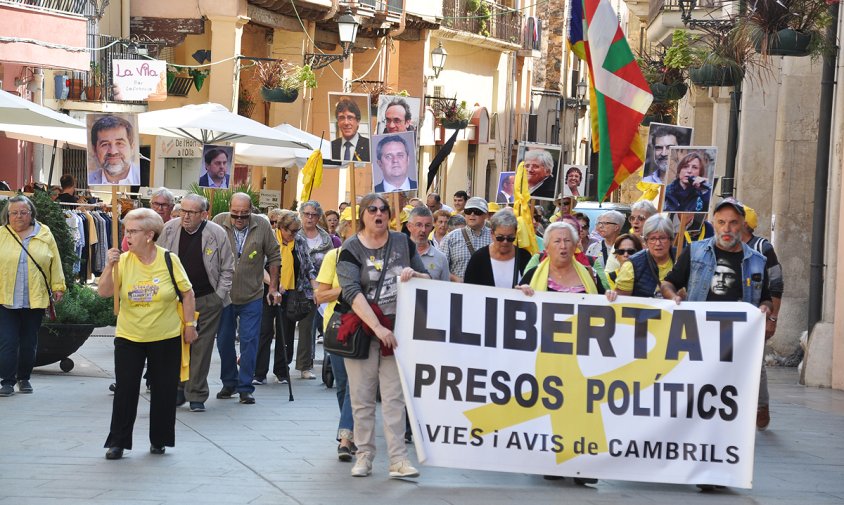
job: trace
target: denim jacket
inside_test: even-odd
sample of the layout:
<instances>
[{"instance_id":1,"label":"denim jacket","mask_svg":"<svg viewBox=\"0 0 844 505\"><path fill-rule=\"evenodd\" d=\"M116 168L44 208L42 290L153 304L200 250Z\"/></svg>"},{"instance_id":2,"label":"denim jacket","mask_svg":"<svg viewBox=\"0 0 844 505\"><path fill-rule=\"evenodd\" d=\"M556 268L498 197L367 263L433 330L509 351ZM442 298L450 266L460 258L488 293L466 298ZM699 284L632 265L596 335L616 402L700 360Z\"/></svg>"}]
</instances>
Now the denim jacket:
<instances>
[{"instance_id":1,"label":"denim jacket","mask_svg":"<svg viewBox=\"0 0 844 505\"><path fill-rule=\"evenodd\" d=\"M709 292L711 280L716 264L714 237L702 241L694 242L690 245L690 274L687 289L687 300L692 301L705 301ZM759 307L765 274L766 257L750 248L746 244L742 243L743 256L740 280L742 284L743 294L743 300Z\"/></svg>"}]
</instances>

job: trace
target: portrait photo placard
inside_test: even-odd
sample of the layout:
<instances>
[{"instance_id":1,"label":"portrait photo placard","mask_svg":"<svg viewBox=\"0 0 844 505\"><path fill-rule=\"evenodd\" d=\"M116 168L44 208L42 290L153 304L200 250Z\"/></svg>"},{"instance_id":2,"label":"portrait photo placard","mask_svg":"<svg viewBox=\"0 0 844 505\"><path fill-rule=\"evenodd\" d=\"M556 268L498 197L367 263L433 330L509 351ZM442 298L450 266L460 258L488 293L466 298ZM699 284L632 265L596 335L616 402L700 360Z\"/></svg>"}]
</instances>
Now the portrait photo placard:
<instances>
[{"instance_id":1,"label":"portrait photo placard","mask_svg":"<svg viewBox=\"0 0 844 505\"><path fill-rule=\"evenodd\" d=\"M337 93L328 93L329 109L329 125L331 140L331 160L362 163L369 163L372 159L370 152L370 139L371 135L370 120L370 98L368 94Z\"/></svg>"},{"instance_id":2,"label":"portrait photo placard","mask_svg":"<svg viewBox=\"0 0 844 505\"><path fill-rule=\"evenodd\" d=\"M372 161L372 170L373 192L384 193L416 190L418 186L417 177L418 172L416 158L415 134L414 130L405 132L379 135L373 136L372 143L375 150L374 157Z\"/></svg>"},{"instance_id":3,"label":"portrait photo placard","mask_svg":"<svg viewBox=\"0 0 844 505\"><path fill-rule=\"evenodd\" d=\"M539 200L553 201L558 193L559 182L558 171L560 156L560 145L533 143L524 143L519 146L517 158L517 164L524 162L531 198Z\"/></svg>"},{"instance_id":4,"label":"portrait photo placard","mask_svg":"<svg viewBox=\"0 0 844 505\"><path fill-rule=\"evenodd\" d=\"M693 128L661 123L653 123L649 124L648 142L642 176L643 182L666 184L666 173L668 169L668 163L670 148L676 146L690 146L692 142Z\"/></svg>"},{"instance_id":5,"label":"portrait photo placard","mask_svg":"<svg viewBox=\"0 0 844 505\"><path fill-rule=\"evenodd\" d=\"M88 185L140 185L140 154L137 121L137 116L133 114L105 114L94 113L86 115L87 137L88 141L87 152L87 175Z\"/></svg>"},{"instance_id":6,"label":"portrait photo placard","mask_svg":"<svg viewBox=\"0 0 844 505\"><path fill-rule=\"evenodd\" d=\"M513 171L500 172L495 202L501 205L514 204L515 178L515 172Z\"/></svg>"},{"instance_id":7,"label":"portrait photo placard","mask_svg":"<svg viewBox=\"0 0 844 505\"><path fill-rule=\"evenodd\" d=\"M203 146L202 165L198 185L202 187L226 189L230 187L230 181L232 172L233 154L233 146L213 145L207 144Z\"/></svg>"},{"instance_id":8,"label":"portrait photo placard","mask_svg":"<svg viewBox=\"0 0 844 505\"><path fill-rule=\"evenodd\" d=\"M377 111L376 120L376 134L402 133L409 131L418 132L421 119L422 109L422 99L415 97L409 97L398 95L380 95Z\"/></svg>"},{"instance_id":9,"label":"portrait photo placard","mask_svg":"<svg viewBox=\"0 0 844 505\"><path fill-rule=\"evenodd\" d=\"M689 147L671 147L669 157L669 168L667 174L663 211L668 212L693 213L708 213L712 195L714 182L717 151L717 146L691 146Z\"/></svg>"},{"instance_id":10,"label":"portrait photo placard","mask_svg":"<svg viewBox=\"0 0 844 505\"><path fill-rule=\"evenodd\" d=\"M563 165L562 171L563 177L563 196L567 196L582 197L587 196L587 179L588 165Z\"/></svg>"}]
</instances>

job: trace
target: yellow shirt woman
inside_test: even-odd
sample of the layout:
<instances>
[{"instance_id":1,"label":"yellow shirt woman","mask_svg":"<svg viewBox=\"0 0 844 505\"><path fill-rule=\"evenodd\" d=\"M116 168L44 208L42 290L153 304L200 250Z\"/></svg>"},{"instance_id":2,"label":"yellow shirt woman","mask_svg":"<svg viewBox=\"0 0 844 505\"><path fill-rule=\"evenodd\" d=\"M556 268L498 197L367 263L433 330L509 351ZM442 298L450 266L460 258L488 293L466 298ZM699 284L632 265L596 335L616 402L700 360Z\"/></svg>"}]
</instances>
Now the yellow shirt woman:
<instances>
[{"instance_id":1,"label":"yellow shirt woman","mask_svg":"<svg viewBox=\"0 0 844 505\"><path fill-rule=\"evenodd\" d=\"M177 297L166 264L164 255L167 250L156 245L157 254L154 262L145 266L134 253L122 253L119 260L120 290L120 310L117 322L116 336L137 342L154 342L180 336L180 320L177 310ZM171 253L174 274L179 290L183 292L193 288L178 257Z\"/></svg>"}]
</instances>

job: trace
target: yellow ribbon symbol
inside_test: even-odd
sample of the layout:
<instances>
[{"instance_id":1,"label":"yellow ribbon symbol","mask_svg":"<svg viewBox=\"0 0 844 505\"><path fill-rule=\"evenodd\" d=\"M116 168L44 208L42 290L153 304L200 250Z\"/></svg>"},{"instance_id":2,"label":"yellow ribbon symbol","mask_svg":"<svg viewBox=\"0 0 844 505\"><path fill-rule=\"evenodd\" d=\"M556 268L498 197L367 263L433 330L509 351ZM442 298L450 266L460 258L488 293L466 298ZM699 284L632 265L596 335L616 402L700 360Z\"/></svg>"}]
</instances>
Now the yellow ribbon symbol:
<instances>
[{"instance_id":1,"label":"yellow ribbon symbol","mask_svg":"<svg viewBox=\"0 0 844 505\"><path fill-rule=\"evenodd\" d=\"M513 397L506 405L490 404L465 411L464 414L472 424L472 429L480 428L484 435L547 415L551 416L552 433L563 436L564 449L556 455L557 464L562 463L579 455L573 451L573 442L583 436L587 444L591 442L597 443L599 453L607 452L607 442L600 405L608 400L594 401L592 414L586 411L587 399L587 379L601 380L607 385L614 380L626 382L629 391L633 390L633 382L639 382L640 391L652 385L658 377L665 377L681 360L665 360L671 316L669 312L662 310L660 320L651 319L648 323L649 333L656 337L656 343L644 359L637 359L625 365L605 373L589 377L584 376L580 368L577 354L566 355L538 352L536 362L536 379L538 384L543 384L544 379L549 376L562 378L563 406L557 410L548 410L539 400L531 407L521 407ZM615 303L616 328L623 325L633 326L634 320L621 316L621 305ZM569 318L573 336L577 334L577 314ZM627 304L623 307L653 310L653 306Z\"/></svg>"}]
</instances>

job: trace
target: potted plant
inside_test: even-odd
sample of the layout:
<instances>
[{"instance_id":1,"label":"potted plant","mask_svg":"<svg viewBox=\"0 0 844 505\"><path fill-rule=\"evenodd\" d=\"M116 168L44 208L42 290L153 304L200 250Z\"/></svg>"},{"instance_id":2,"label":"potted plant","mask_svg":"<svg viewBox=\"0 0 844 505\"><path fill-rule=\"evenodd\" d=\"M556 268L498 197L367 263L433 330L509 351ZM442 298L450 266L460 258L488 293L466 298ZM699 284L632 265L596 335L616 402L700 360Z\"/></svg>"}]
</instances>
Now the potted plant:
<instances>
[{"instance_id":1,"label":"potted plant","mask_svg":"<svg viewBox=\"0 0 844 505\"><path fill-rule=\"evenodd\" d=\"M255 100L252 92L245 88L241 87L239 92L238 101L238 107L237 111L239 115L249 118L253 113L255 105Z\"/></svg>"},{"instance_id":2,"label":"potted plant","mask_svg":"<svg viewBox=\"0 0 844 505\"><path fill-rule=\"evenodd\" d=\"M689 71L690 81L699 86L734 86L744 78L746 64L752 62L751 58L754 51L753 44L747 34L747 27L742 24L738 24L729 29L720 31L716 29L710 30L707 36L701 38L702 45L695 48L692 52L692 63Z\"/></svg>"},{"instance_id":3,"label":"potted plant","mask_svg":"<svg viewBox=\"0 0 844 505\"><path fill-rule=\"evenodd\" d=\"M248 194L252 200L253 204L256 208L259 206L259 194L251 189L251 185L246 184L242 184L226 189L217 189L202 187L195 183L192 183L188 192L200 195L206 198L209 203L209 218L210 218L222 212L227 212L229 209L229 205L232 195L239 192Z\"/></svg>"},{"instance_id":4,"label":"potted plant","mask_svg":"<svg viewBox=\"0 0 844 505\"><path fill-rule=\"evenodd\" d=\"M832 20L827 13L828 4L820 0L758 0L750 10L746 20L750 30L749 34L757 51L765 56L820 56L825 49L823 32Z\"/></svg>"},{"instance_id":5,"label":"potted plant","mask_svg":"<svg viewBox=\"0 0 844 505\"><path fill-rule=\"evenodd\" d=\"M466 102L462 101L458 104L455 97L455 99L448 102L442 109L439 115L441 126L448 129L462 129L467 127L470 119L471 115L466 106Z\"/></svg>"},{"instance_id":6,"label":"potted plant","mask_svg":"<svg viewBox=\"0 0 844 505\"><path fill-rule=\"evenodd\" d=\"M71 75L68 79L68 99L73 100L80 100L84 87L83 79L78 78L75 73L71 73Z\"/></svg>"},{"instance_id":7,"label":"potted plant","mask_svg":"<svg viewBox=\"0 0 844 505\"><path fill-rule=\"evenodd\" d=\"M189 70L189 74L197 91L200 91L204 83L204 81L210 73L210 69L201 69L193 68Z\"/></svg>"},{"instance_id":8,"label":"potted plant","mask_svg":"<svg viewBox=\"0 0 844 505\"><path fill-rule=\"evenodd\" d=\"M88 86L85 87L85 91L86 99L90 101L100 101L102 98L106 75L105 68L95 61L92 61L90 65L90 70L88 74Z\"/></svg>"},{"instance_id":9,"label":"potted plant","mask_svg":"<svg viewBox=\"0 0 844 505\"><path fill-rule=\"evenodd\" d=\"M290 62L279 59L270 61L259 61L256 65L255 79L261 84L261 95L264 100L270 102L277 102L290 103L298 99L299 89L304 86L307 90L317 87L316 77L309 65L300 66Z\"/></svg>"}]
</instances>

